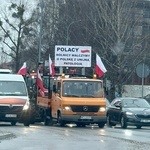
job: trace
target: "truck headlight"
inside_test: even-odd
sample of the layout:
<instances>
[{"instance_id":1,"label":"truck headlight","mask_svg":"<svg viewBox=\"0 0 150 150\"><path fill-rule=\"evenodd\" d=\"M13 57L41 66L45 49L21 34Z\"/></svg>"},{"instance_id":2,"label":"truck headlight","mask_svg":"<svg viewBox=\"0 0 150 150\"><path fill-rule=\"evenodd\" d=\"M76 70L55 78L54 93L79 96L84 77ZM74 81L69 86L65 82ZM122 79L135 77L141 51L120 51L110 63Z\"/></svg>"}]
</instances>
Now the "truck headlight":
<instances>
[{"instance_id":1,"label":"truck headlight","mask_svg":"<svg viewBox=\"0 0 150 150\"><path fill-rule=\"evenodd\" d=\"M66 105L63 109L63 110L70 111L71 109L71 107L67 106Z\"/></svg>"},{"instance_id":2,"label":"truck headlight","mask_svg":"<svg viewBox=\"0 0 150 150\"><path fill-rule=\"evenodd\" d=\"M23 110L28 110L30 106L30 105L29 101L26 101L25 106L24 104Z\"/></svg>"},{"instance_id":3,"label":"truck headlight","mask_svg":"<svg viewBox=\"0 0 150 150\"><path fill-rule=\"evenodd\" d=\"M101 112L105 112L106 110L106 108L104 107L100 107L99 110Z\"/></svg>"}]
</instances>

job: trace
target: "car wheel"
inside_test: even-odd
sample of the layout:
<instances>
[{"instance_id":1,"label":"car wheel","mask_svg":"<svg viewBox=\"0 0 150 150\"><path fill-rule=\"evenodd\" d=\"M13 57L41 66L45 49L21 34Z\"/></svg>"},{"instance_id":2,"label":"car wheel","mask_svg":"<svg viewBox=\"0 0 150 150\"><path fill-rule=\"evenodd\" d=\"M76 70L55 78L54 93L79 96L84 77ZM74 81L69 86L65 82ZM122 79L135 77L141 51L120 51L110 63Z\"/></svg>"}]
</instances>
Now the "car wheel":
<instances>
[{"instance_id":1,"label":"car wheel","mask_svg":"<svg viewBox=\"0 0 150 150\"><path fill-rule=\"evenodd\" d=\"M58 119L58 122L61 127L65 126L65 122L62 120L61 113L59 113L58 116L57 121Z\"/></svg>"},{"instance_id":2,"label":"car wheel","mask_svg":"<svg viewBox=\"0 0 150 150\"><path fill-rule=\"evenodd\" d=\"M121 127L125 129L126 127L127 129L127 124L125 116L122 115L120 122L121 123Z\"/></svg>"},{"instance_id":3,"label":"car wheel","mask_svg":"<svg viewBox=\"0 0 150 150\"><path fill-rule=\"evenodd\" d=\"M16 124L16 121L12 121L11 124L13 126L17 125Z\"/></svg>"},{"instance_id":4,"label":"car wheel","mask_svg":"<svg viewBox=\"0 0 150 150\"><path fill-rule=\"evenodd\" d=\"M110 116L108 114L107 117L107 126L110 127L117 125L113 123L112 124Z\"/></svg>"},{"instance_id":5,"label":"car wheel","mask_svg":"<svg viewBox=\"0 0 150 150\"><path fill-rule=\"evenodd\" d=\"M141 129L142 126L138 125L137 126L136 125L137 129Z\"/></svg>"},{"instance_id":6,"label":"car wheel","mask_svg":"<svg viewBox=\"0 0 150 150\"><path fill-rule=\"evenodd\" d=\"M24 126L29 126L30 124L30 122L28 121L26 122L24 122Z\"/></svg>"},{"instance_id":7,"label":"car wheel","mask_svg":"<svg viewBox=\"0 0 150 150\"><path fill-rule=\"evenodd\" d=\"M76 126L79 127L81 126L81 123L76 123Z\"/></svg>"},{"instance_id":8,"label":"car wheel","mask_svg":"<svg viewBox=\"0 0 150 150\"><path fill-rule=\"evenodd\" d=\"M98 123L99 128L104 128L105 124L106 123Z\"/></svg>"}]
</instances>

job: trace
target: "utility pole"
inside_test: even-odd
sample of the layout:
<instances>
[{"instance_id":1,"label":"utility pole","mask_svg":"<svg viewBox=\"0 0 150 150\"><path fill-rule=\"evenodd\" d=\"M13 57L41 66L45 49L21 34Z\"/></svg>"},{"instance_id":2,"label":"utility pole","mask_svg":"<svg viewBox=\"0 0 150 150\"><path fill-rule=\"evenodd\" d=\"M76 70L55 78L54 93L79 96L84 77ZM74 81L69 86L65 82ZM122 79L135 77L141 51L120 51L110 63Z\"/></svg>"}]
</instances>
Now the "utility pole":
<instances>
[{"instance_id":1,"label":"utility pole","mask_svg":"<svg viewBox=\"0 0 150 150\"><path fill-rule=\"evenodd\" d=\"M42 39L42 32L43 18L43 11L44 5L43 0L40 0L40 6L41 10L40 15L40 27L39 40L38 53L38 63L42 62L41 61L41 45L42 41L41 43Z\"/></svg>"}]
</instances>

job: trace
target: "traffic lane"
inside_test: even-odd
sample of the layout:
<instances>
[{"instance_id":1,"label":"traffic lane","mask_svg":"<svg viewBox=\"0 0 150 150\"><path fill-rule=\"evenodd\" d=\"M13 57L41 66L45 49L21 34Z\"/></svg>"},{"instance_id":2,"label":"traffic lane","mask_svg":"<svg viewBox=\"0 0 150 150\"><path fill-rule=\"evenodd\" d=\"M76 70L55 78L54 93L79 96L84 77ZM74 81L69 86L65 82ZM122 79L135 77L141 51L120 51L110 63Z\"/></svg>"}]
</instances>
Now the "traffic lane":
<instances>
[{"instance_id":1,"label":"traffic lane","mask_svg":"<svg viewBox=\"0 0 150 150\"><path fill-rule=\"evenodd\" d=\"M38 124L32 125L29 127L25 127L21 124L17 124L17 126L1 125L0 129L15 134L16 138L1 141L0 146L2 150L8 150L12 149L21 150L34 150L32 149L41 150L53 150L64 149L68 150L70 149L74 150L79 149L85 149L89 150L93 149L97 150L102 149L108 150L113 149L118 150L123 149L121 150L140 149L138 150L150 149L149 140L150 139L149 132L150 128L136 129L132 127L127 129L122 129L118 126L114 128L108 128L106 125L104 129L99 129L97 126L77 127L73 125L70 125L66 127L52 126L54 127L46 126L42 125L44 124Z\"/></svg>"},{"instance_id":2,"label":"traffic lane","mask_svg":"<svg viewBox=\"0 0 150 150\"><path fill-rule=\"evenodd\" d=\"M128 126L127 129L122 129L118 124L117 126L110 128L111 127L107 127L107 129L105 133L106 135L104 136L109 136L113 138L117 138L121 139L122 137L122 139L140 142L150 143L150 135L148 134L150 131L150 127L143 127L140 129L138 129L134 126Z\"/></svg>"}]
</instances>

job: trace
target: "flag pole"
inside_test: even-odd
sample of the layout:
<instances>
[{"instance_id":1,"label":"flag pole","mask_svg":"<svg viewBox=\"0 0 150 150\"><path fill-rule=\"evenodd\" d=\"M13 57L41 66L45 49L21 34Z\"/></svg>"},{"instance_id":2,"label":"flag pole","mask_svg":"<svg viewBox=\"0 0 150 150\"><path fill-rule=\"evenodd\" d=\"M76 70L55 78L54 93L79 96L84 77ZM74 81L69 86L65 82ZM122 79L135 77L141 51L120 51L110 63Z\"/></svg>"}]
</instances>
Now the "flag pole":
<instances>
[{"instance_id":1,"label":"flag pole","mask_svg":"<svg viewBox=\"0 0 150 150\"><path fill-rule=\"evenodd\" d=\"M50 53L49 55L49 64L48 62L49 66L49 79L48 92L48 99L50 99L51 98L50 93L50 84L51 84L50 80L51 76L50 71Z\"/></svg>"},{"instance_id":2,"label":"flag pole","mask_svg":"<svg viewBox=\"0 0 150 150\"><path fill-rule=\"evenodd\" d=\"M49 80L48 93L48 97L50 100L51 96L51 88L50 83L51 85L50 79L51 81L51 75L49 73Z\"/></svg>"}]
</instances>

